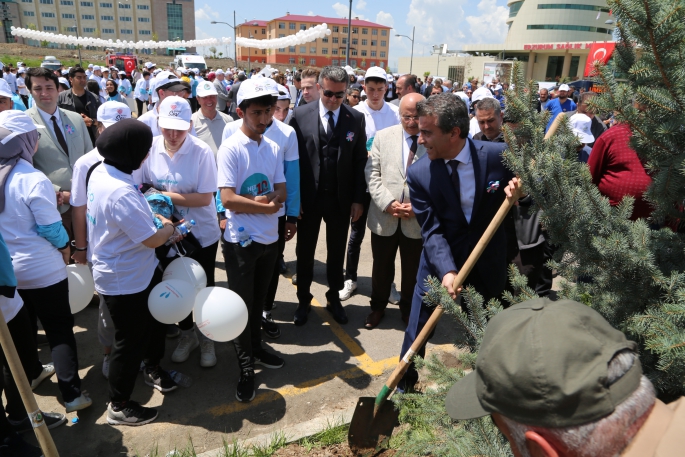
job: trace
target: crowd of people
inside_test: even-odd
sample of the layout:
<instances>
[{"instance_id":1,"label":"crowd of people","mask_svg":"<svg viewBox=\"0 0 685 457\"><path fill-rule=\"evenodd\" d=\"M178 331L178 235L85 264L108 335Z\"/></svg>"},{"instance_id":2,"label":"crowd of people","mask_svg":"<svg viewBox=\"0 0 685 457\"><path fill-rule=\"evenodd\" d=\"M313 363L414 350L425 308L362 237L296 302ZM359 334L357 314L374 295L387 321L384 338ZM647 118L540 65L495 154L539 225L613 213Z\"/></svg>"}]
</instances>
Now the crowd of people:
<instances>
[{"instance_id":1,"label":"crowd of people","mask_svg":"<svg viewBox=\"0 0 685 457\"><path fill-rule=\"evenodd\" d=\"M298 233L296 251L297 304L292 315L295 326L306 325L311 308L315 253L323 220L325 224L327 293L326 309L338 324L349 324L343 303L356 292L362 241L369 228L373 263L369 313L361 326L374 330L386 316L388 303L396 303L406 332L400 355L404 357L432 312L423 302L426 276L437 276L455 299L454 279L505 197L517 192L521 184L502 162L504 124L516 127L506 116L506 81L470 81L460 84L438 78L388 74L379 66L362 71L336 66L281 73L269 67L250 71L158 68L151 61L130 73L92 65L53 72L44 68L27 68L19 62L0 81L0 204L1 308L32 388L55 374L67 413L87 408L93 403L81 384L65 266L71 263L90 265L99 299L98 337L104 353L102 372L109 385L108 424L141 426L157 418L157 411L132 400L135 381L141 370L146 384L165 394L179 385L160 363L165 354L165 339L179 337L171 362L184 363L198 348L201 367L216 366L215 343L199 332L191 314L175 325L164 325L153 318L147 304L149 293L161 281L163 269L182 253L200 263L207 276L207 286L215 286L216 255L221 246L229 288L243 298L249 312L248 325L235 341L238 379L235 398L244 403L256 398L255 366L279 369L287 362L268 348L263 338L278 338L282 331L271 315L280 275L286 271L284 247ZM562 83L557 89L539 91L539 110L550 110L549 126L563 112L579 140L577 161L587 162L597 186L617 205L626 194L637 198L634 217L647 217L650 208L640 203L650 178L630 145L630 129L619 124L610 127L587 106L594 92L578 93ZM521 198L465 282L487 299L500 297L507 287L507 265L514 264L542 298L551 291L552 272L545 263L554 252L530 196ZM511 364L495 357L478 375L511 382L490 399L475 385L450 394L448 410L455 419L493 413L497 424L519 448L532 439L522 424L544 436L539 427L558 426L535 414L535 398L528 375L507 376L495 371ZM25 456L41 455L15 433L32 429L3 356L5 408L0 404L0 444ZM630 363L622 373L603 379L613 401L595 405L593 415L571 414L557 425L577 425L603 416L649 381L634 377L615 397L607 386L638 364L634 345L621 343L608 353L588 346L600 366L629 351ZM510 326L511 339L493 342L495 355L523 342L527 329L511 326L508 311L492 320L488 329L503 321ZM538 301L526 309L550 313L545 338L552 338L562 318L552 312L563 307ZM38 319L50 344L52 364L41 364L37 350ZM170 218L151 211L149 193L164 196L175 208ZM192 219L196 224L182 242L175 238L176 224ZM397 389L411 392L419 377L412 366ZM476 395L483 408L461 408L456 396ZM65 415L51 411L44 415L49 429L65 422ZM518 395L532 404L530 414L510 414L510 407L519 408ZM568 326L560 328L580 345L592 343ZM400 291L394 282L397 251L402 259ZM586 311L570 305L563 310L579 320ZM559 408L565 408L565 380L559 380ZM603 330L607 338L623 342L614 330ZM574 388L602 391L589 381ZM127 101L135 99L136 117Z\"/></svg>"}]
</instances>

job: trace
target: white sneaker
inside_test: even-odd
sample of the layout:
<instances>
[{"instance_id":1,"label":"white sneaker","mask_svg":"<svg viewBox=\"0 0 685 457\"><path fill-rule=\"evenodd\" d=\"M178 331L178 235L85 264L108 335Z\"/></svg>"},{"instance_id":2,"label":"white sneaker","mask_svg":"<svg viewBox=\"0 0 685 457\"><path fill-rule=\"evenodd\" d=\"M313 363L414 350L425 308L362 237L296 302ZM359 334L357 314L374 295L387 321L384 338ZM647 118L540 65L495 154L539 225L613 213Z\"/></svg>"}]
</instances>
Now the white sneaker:
<instances>
[{"instance_id":1,"label":"white sneaker","mask_svg":"<svg viewBox=\"0 0 685 457\"><path fill-rule=\"evenodd\" d=\"M215 353L214 342L211 340L203 340L201 344L201 356L200 363L201 367L212 367L216 365L217 359Z\"/></svg>"},{"instance_id":2,"label":"white sneaker","mask_svg":"<svg viewBox=\"0 0 685 457\"><path fill-rule=\"evenodd\" d=\"M357 288L357 284L356 281L350 280L345 280L343 289L339 291L339 297L341 301L344 301L350 298L353 293Z\"/></svg>"},{"instance_id":3,"label":"white sneaker","mask_svg":"<svg viewBox=\"0 0 685 457\"><path fill-rule=\"evenodd\" d=\"M65 402L66 413L69 413L80 410L84 409L92 405L92 399L88 396L86 391L84 390L81 395L77 398L70 402Z\"/></svg>"},{"instance_id":4,"label":"white sneaker","mask_svg":"<svg viewBox=\"0 0 685 457\"><path fill-rule=\"evenodd\" d=\"M108 379L109 375L110 361L110 354L106 354L103 359L102 372L104 376L104 377Z\"/></svg>"},{"instance_id":5,"label":"white sneaker","mask_svg":"<svg viewBox=\"0 0 685 457\"><path fill-rule=\"evenodd\" d=\"M199 346L199 340L193 329L192 333L187 334L184 332L180 339L177 347L174 351L171 358L172 362L180 363L186 361L189 357L190 353Z\"/></svg>"},{"instance_id":6,"label":"white sneaker","mask_svg":"<svg viewBox=\"0 0 685 457\"><path fill-rule=\"evenodd\" d=\"M397 291L395 283L392 283L388 302L392 304L397 304L401 300L401 296L399 292Z\"/></svg>"},{"instance_id":7,"label":"white sneaker","mask_svg":"<svg viewBox=\"0 0 685 457\"><path fill-rule=\"evenodd\" d=\"M43 369L39 376L33 380L32 379L31 385L31 389L34 390L44 380L54 375L55 373L55 368L53 363L46 364L48 365L43 365Z\"/></svg>"}]
</instances>

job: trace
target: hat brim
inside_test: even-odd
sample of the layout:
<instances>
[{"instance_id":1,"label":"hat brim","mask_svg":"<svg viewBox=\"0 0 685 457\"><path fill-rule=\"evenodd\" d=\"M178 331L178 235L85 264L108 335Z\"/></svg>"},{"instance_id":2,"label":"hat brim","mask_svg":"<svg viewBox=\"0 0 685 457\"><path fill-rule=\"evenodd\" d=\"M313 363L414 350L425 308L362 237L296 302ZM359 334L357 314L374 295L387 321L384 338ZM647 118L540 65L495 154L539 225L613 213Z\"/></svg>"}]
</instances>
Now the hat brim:
<instances>
[{"instance_id":1,"label":"hat brim","mask_svg":"<svg viewBox=\"0 0 685 457\"><path fill-rule=\"evenodd\" d=\"M190 129L190 122L182 119L174 118L158 117L158 126L161 128L172 130L186 131Z\"/></svg>"},{"instance_id":2,"label":"hat brim","mask_svg":"<svg viewBox=\"0 0 685 457\"><path fill-rule=\"evenodd\" d=\"M490 412L485 410L478 399L476 385L477 377L475 371L470 373L452 386L447 395L445 402L447 412L452 419L457 420L463 420L474 419L490 415Z\"/></svg>"},{"instance_id":3,"label":"hat brim","mask_svg":"<svg viewBox=\"0 0 685 457\"><path fill-rule=\"evenodd\" d=\"M189 92L192 91L190 87L187 83L181 82L180 81L173 84L166 83L165 85L161 85L156 88L156 90L162 89L174 92L179 92L185 90Z\"/></svg>"},{"instance_id":4,"label":"hat brim","mask_svg":"<svg viewBox=\"0 0 685 457\"><path fill-rule=\"evenodd\" d=\"M586 133L576 129L573 130L573 131L581 142L585 144L590 143L594 143L595 139L593 135L589 134Z\"/></svg>"}]
</instances>

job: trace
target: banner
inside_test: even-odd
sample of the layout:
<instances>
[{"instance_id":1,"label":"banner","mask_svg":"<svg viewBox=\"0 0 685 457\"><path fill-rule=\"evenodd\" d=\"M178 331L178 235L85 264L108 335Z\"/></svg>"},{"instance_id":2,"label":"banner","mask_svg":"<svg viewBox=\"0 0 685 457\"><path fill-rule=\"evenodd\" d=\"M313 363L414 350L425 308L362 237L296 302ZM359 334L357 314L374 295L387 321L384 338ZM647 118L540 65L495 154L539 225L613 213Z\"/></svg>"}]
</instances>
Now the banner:
<instances>
[{"instance_id":1,"label":"banner","mask_svg":"<svg viewBox=\"0 0 685 457\"><path fill-rule=\"evenodd\" d=\"M509 61L505 61L503 62L485 62L483 68L483 80L486 84L491 82L493 78L497 78L500 83L509 83L511 78L511 74L513 67L513 63Z\"/></svg>"},{"instance_id":2,"label":"banner","mask_svg":"<svg viewBox=\"0 0 685 457\"><path fill-rule=\"evenodd\" d=\"M616 42L599 42L597 43L593 43L590 47L590 51L588 55L584 72L584 77L589 77L593 76L594 70L594 65L595 61L600 61L606 65L615 50Z\"/></svg>"}]
</instances>

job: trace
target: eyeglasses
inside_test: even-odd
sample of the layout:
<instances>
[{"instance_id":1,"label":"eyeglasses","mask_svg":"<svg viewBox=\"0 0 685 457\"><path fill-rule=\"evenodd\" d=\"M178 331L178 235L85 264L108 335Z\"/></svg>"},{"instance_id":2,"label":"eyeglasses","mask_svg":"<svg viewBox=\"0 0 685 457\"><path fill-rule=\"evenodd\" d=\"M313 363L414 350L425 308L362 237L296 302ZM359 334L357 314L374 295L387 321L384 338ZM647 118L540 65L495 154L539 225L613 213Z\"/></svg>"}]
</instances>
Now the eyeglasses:
<instances>
[{"instance_id":1,"label":"eyeglasses","mask_svg":"<svg viewBox=\"0 0 685 457\"><path fill-rule=\"evenodd\" d=\"M334 97L340 99L344 97L345 95L345 91L338 92L334 92L330 90L323 90L323 95L328 98L330 98Z\"/></svg>"},{"instance_id":2,"label":"eyeglasses","mask_svg":"<svg viewBox=\"0 0 685 457\"><path fill-rule=\"evenodd\" d=\"M358 99L361 97L358 95L349 95L352 97L356 99Z\"/></svg>"},{"instance_id":3,"label":"eyeglasses","mask_svg":"<svg viewBox=\"0 0 685 457\"><path fill-rule=\"evenodd\" d=\"M402 116L402 119L407 122L411 121L418 122L419 118L418 116Z\"/></svg>"}]
</instances>

